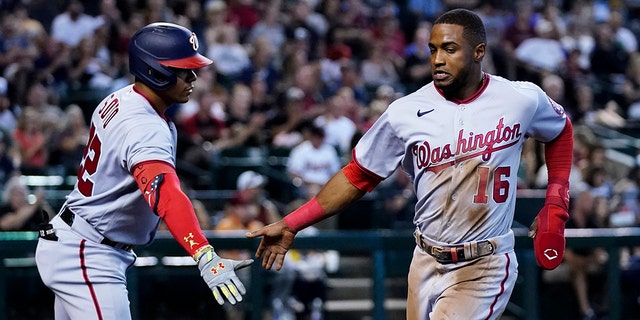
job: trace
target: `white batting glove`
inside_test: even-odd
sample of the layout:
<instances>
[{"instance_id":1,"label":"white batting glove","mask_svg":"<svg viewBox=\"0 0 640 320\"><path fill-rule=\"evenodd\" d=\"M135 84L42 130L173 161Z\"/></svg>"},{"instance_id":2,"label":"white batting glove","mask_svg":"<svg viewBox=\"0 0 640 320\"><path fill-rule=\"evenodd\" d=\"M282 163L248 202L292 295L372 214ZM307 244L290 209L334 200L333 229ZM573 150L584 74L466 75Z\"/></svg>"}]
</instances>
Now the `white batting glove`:
<instances>
[{"instance_id":1,"label":"white batting glove","mask_svg":"<svg viewBox=\"0 0 640 320\"><path fill-rule=\"evenodd\" d=\"M207 246L199 251L194 258L196 260L201 275L211 290L217 302L222 306L225 301L222 295L233 305L237 302L242 301L242 295L246 294L246 289L235 273L236 270L246 267L253 263L253 259L245 260L241 261L221 258L216 254L211 246Z\"/></svg>"}]
</instances>

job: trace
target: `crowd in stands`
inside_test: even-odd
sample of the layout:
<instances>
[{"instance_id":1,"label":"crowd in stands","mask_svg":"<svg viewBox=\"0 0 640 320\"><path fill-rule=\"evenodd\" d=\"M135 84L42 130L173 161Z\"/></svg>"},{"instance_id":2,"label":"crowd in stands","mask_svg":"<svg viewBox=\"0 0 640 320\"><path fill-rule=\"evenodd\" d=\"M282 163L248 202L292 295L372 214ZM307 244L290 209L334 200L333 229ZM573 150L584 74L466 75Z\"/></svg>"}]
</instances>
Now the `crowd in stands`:
<instances>
[{"instance_id":1,"label":"crowd in stands","mask_svg":"<svg viewBox=\"0 0 640 320\"><path fill-rule=\"evenodd\" d=\"M229 149L283 149L290 158L283 173L294 185L301 200L349 159L351 147L393 100L431 81L428 40L434 17L453 7L468 7L479 13L486 25L489 49L484 64L487 73L536 83L565 108L577 129L576 164L571 180L575 198L586 188L599 190L597 196L606 198L612 212L628 208L640 216L636 198L637 183L632 178L624 187L619 179L633 174L633 167L612 166L602 155L604 148L592 131L593 124L633 133L634 123L640 123L640 56L637 39L640 32L640 5L635 1L578 0L574 1L430 0L387 1L383 0L147 0L130 1L102 0L98 2L73 0L59 2L4 0L0 7L0 184L17 174L74 175L86 138L90 114L103 96L134 81L128 72L127 41L138 28L155 21L175 22L194 30L199 37L199 50L215 62L211 67L198 70L197 85L190 102L172 107L168 114L179 128L178 163L208 172L219 169L219 156ZM542 148L531 140L523 149L520 188L543 188L545 181ZM314 177L312 170L325 171ZM222 187L214 182L209 188Z\"/></svg>"},{"instance_id":2,"label":"crowd in stands","mask_svg":"<svg viewBox=\"0 0 640 320\"><path fill-rule=\"evenodd\" d=\"M211 67L198 70L197 84L190 102L172 107L168 115L176 122L179 132L178 165L185 164L206 172L218 170L220 154L235 148L284 149L289 157L283 174L295 188L296 201L307 199L350 158L351 147L395 98L405 95L431 81L428 41L433 19L450 8L463 7L475 10L486 24L488 48L484 63L486 72L514 80L524 80L536 83L566 109L575 127L574 168L571 179L573 202L594 206L573 205L569 227L611 227L640 225L640 156L632 165L620 166L606 157L606 149L593 129L595 125L633 134L640 132L640 54L637 41L640 34L640 2L619 0L530 1L484 0L171 0L29 1L11 0L0 3L0 184L15 185L14 177L23 174L74 175L86 140L92 110L106 94L134 81L128 73L127 42L135 31L149 23L159 21L175 22L194 30L199 38L199 51L215 62ZM382 183L388 227L410 228L414 196L402 172ZM519 188L544 188L546 183L544 158L539 143L527 140L522 155ZM254 210L252 197L241 191L231 199L225 212ZM594 311L585 295L584 275L572 269L583 315ZM579 267L592 252L568 252L567 257ZM227 215L224 223L248 228L248 224ZM0 212L0 230L10 229L1 217L10 211ZM283 216L291 207L276 206L277 215ZM603 257L596 252L595 262L602 263ZM40 194L32 203L41 203Z\"/></svg>"}]
</instances>

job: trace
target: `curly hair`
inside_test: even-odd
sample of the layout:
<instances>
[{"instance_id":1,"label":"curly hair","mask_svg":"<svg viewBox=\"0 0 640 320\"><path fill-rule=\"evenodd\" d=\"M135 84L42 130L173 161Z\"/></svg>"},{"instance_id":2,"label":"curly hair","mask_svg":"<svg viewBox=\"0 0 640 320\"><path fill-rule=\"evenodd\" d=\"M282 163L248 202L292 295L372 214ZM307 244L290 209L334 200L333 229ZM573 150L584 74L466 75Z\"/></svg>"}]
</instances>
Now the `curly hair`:
<instances>
[{"instance_id":1,"label":"curly hair","mask_svg":"<svg viewBox=\"0 0 640 320\"><path fill-rule=\"evenodd\" d=\"M439 17L433 24L451 24L463 26L463 34L465 39L473 46L482 43L487 43L486 34L483 22L479 16L473 12L467 9L463 9L459 8L448 11Z\"/></svg>"}]
</instances>

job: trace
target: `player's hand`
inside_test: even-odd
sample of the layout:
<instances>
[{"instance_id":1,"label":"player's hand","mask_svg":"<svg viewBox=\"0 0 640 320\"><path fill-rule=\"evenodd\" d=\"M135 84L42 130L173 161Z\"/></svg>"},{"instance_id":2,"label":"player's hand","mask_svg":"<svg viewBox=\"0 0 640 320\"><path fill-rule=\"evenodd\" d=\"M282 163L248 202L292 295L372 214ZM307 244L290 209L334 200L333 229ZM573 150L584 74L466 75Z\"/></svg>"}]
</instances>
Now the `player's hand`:
<instances>
[{"instance_id":1,"label":"player's hand","mask_svg":"<svg viewBox=\"0 0 640 320\"><path fill-rule=\"evenodd\" d=\"M534 238L534 252L537 264L541 267L548 270L554 269L562 262L564 254L566 242L564 235L565 223L569 216L567 211L564 207L551 203L546 203L535 218L530 228L529 237Z\"/></svg>"},{"instance_id":2,"label":"player's hand","mask_svg":"<svg viewBox=\"0 0 640 320\"><path fill-rule=\"evenodd\" d=\"M234 271L248 266L253 263L252 259L241 261L221 258L214 252L213 248L209 247L204 249L198 253L196 259L201 275L211 290L216 300L220 305L224 304L226 298L232 305L238 302L242 301L242 295L246 294L246 289Z\"/></svg>"},{"instance_id":3,"label":"player's hand","mask_svg":"<svg viewBox=\"0 0 640 320\"><path fill-rule=\"evenodd\" d=\"M285 255L292 245L294 241L296 233L289 229L283 220L269 225L262 228L246 234L247 238L255 238L261 236L263 236L255 255L256 258L262 258L262 266L268 270L276 263L276 270L281 270L284 262Z\"/></svg>"}]
</instances>

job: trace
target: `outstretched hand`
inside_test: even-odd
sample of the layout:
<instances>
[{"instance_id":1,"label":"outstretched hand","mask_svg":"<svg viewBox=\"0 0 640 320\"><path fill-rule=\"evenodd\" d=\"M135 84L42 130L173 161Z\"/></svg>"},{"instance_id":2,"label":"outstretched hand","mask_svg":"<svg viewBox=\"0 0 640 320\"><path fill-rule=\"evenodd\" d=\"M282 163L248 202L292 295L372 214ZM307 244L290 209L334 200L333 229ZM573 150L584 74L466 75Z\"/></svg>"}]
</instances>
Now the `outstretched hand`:
<instances>
[{"instance_id":1,"label":"outstretched hand","mask_svg":"<svg viewBox=\"0 0 640 320\"><path fill-rule=\"evenodd\" d=\"M284 221L281 221L268 225L255 231L246 233L246 237L250 238L263 237L256 252L255 257L258 258L262 258L262 266L268 270L276 263L276 270L281 270L284 262L285 255L292 245L294 241L296 233L287 227Z\"/></svg>"},{"instance_id":2,"label":"outstretched hand","mask_svg":"<svg viewBox=\"0 0 640 320\"><path fill-rule=\"evenodd\" d=\"M238 260L224 259L218 256L210 246L197 255L196 261L202 277L211 290L217 302L221 305L225 303L225 298L233 305L243 300L242 295L246 294L246 290L243 284L236 275L235 271L249 266L253 261L252 259L242 261Z\"/></svg>"}]
</instances>

